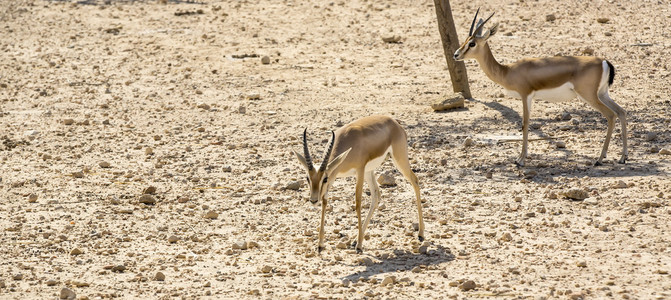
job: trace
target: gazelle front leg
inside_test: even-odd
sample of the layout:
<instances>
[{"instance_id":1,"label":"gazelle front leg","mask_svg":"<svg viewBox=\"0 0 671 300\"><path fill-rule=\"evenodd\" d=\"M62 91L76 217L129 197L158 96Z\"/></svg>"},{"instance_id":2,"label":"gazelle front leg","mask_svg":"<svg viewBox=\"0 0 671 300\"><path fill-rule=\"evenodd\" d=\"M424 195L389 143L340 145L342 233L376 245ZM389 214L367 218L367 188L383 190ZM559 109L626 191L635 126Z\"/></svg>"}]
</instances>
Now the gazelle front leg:
<instances>
[{"instance_id":1,"label":"gazelle front leg","mask_svg":"<svg viewBox=\"0 0 671 300\"><path fill-rule=\"evenodd\" d=\"M519 157L516 162L517 165L523 167L525 164L525 160L527 156L528 142L528 133L530 114L532 95L523 94L525 95L521 95L523 103L523 129L522 127L523 133L523 141L522 150Z\"/></svg>"},{"instance_id":2,"label":"gazelle front leg","mask_svg":"<svg viewBox=\"0 0 671 300\"><path fill-rule=\"evenodd\" d=\"M325 223L325 215L327 203L325 196L322 200L321 220L320 224L319 235L318 252L321 252L324 248L324 241L325 229L324 231Z\"/></svg>"},{"instance_id":3,"label":"gazelle front leg","mask_svg":"<svg viewBox=\"0 0 671 300\"><path fill-rule=\"evenodd\" d=\"M355 248L357 253L362 253L363 232L361 216L361 202L362 194L364 179L364 170L357 170L357 179L355 191L355 206L358 222L358 236L357 240L353 245Z\"/></svg>"},{"instance_id":4,"label":"gazelle front leg","mask_svg":"<svg viewBox=\"0 0 671 300\"><path fill-rule=\"evenodd\" d=\"M373 215L375 210L377 209L380 198L380 191L376 181L375 180L374 173L372 171L365 173L365 180L368 185L371 192L371 204L366 218L363 227L363 234L365 235L366 230Z\"/></svg>"}]
</instances>

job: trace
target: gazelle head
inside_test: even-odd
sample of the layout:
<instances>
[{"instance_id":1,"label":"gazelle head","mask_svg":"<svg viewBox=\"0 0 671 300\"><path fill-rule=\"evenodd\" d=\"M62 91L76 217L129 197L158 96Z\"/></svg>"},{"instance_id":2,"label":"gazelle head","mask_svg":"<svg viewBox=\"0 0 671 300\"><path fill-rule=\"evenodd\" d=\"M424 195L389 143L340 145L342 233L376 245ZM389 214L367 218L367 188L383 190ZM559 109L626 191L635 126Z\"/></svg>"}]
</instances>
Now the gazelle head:
<instances>
[{"instance_id":1,"label":"gazelle head","mask_svg":"<svg viewBox=\"0 0 671 300\"><path fill-rule=\"evenodd\" d=\"M335 142L335 134L332 130L332 138L323 160L318 170L314 168L307 144L307 127L303 134L303 148L304 156L295 151L292 152L297 156L300 163L303 165L307 172L307 181L310 188L310 200L313 204L317 203L320 199L325 199L326 195L331 184L335 178L330 176L346 158L351 149L349 149L328 162Z\"/></svg>"},{"instance_id":2,"label":"gazelle head","mask_svg":"<svg viewBox=\"0 0 671 300\"><path fill-rule=\"evenodd\" d=\"M494 24L491 28L487 30L483 33L483 27L491 18L495 14L493 13L485 20L480 19L476 26L475 22L479 12L479 8L472 22L469 32L469 36L461 46L454 52L454 59L458 61L466 59L474 59L481 56L483 53L485 45L489 37L493 36L497 31L498 27L498 23ZM474 24L476 29L474 31Z\"/></svg>"}]
</instances>

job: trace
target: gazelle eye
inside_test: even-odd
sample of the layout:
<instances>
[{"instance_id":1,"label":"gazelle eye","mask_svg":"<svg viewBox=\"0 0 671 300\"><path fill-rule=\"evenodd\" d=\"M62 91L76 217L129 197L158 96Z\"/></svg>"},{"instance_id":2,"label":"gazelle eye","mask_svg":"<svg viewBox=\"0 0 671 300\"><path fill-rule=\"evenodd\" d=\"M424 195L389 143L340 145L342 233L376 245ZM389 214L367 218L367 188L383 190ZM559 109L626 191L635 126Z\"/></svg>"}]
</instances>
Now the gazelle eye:
<instances>
[{"instance_id":1,"label":"gazelle eye","mask_svg":"<svg viewBox=\"0 0 671 300\"><path fill-rule=\"evenodd\" d=\"M475 47L476 45L476 43L474 42L470 42L469 45L469 47Z\"/></svg>"},{"instance_id":2,"label":"gazelle eye","mask_svg":"<svg viewBox=\"0 0 671 300\"><path fill-rule=\"evenodd\" d=\"M324 183L326 183L328 181L328 177L324 177L323 182Z\"/></svg>"}]
</instances>

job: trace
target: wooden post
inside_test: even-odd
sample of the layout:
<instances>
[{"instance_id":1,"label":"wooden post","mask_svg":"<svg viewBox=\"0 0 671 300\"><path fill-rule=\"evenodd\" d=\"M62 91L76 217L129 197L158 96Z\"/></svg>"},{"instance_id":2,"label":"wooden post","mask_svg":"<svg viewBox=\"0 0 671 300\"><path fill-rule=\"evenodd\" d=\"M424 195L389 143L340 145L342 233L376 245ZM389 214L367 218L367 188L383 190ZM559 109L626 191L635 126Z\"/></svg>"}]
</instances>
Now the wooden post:
<instances>
[{"instance_id":1,"label":"wooden post","mask_svg":"<svg viewBox=\"0 0 671 300\"><path fill-rule=\"evenodd\" d=\"M453 19L449 0L434 0L435 7L438 25L443 47L454 92L460 95L442 101L431 106L436 110L440 110L452 108L464 107L464 98L468 100L471 96L465 65L463 61L455 61L453 56L459 45L458 37ZM445 106L446 101L452 104ZM460 100L456 98L461 98Z\"/></svg>"}]
</instances>

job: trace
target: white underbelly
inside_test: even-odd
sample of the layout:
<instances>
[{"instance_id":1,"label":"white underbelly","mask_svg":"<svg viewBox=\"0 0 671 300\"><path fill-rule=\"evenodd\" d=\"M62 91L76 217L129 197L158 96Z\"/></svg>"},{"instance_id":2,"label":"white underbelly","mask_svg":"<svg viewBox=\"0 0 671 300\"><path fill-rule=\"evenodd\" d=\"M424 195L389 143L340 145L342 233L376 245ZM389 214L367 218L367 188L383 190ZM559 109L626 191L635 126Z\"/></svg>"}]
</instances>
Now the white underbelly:
<instances>
[{"instance_id":1,"label":"white underbelly","mask_svg":"<svg viewBox=\"0 0 671 300\"><path fill-rule=\"evenodd\" d=\"M572 83L568 82L558 87L534 91L532 94L532 99L538 99L545 100L551 102L556 102L569 101L575 99L577 95L575 91ZM512 97L521 98L521 96L515 91L510 90L506 90L508 95Z\"/></svg>"},{"instance_id":2,"label":"white underbelly","mask_svg":"<svg viewBox=\"0 0 671 300\"><path fill-rule=\"evenodd\" d=\"M390 147L384 152L384 154L378 157L372 159L366 163L364 172L366 173L374 170L384 163L385 160L392 150L390 145ZM356 174L356 170L357 169L353 168L337 175L337 177L346 177L355 176Z\"/></svg>"}]
</instances>

